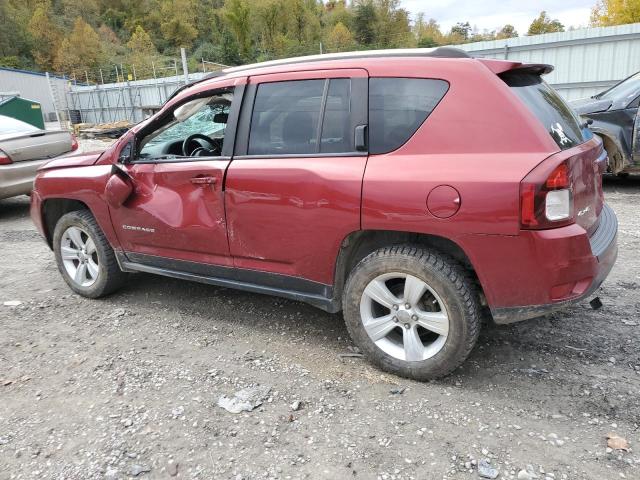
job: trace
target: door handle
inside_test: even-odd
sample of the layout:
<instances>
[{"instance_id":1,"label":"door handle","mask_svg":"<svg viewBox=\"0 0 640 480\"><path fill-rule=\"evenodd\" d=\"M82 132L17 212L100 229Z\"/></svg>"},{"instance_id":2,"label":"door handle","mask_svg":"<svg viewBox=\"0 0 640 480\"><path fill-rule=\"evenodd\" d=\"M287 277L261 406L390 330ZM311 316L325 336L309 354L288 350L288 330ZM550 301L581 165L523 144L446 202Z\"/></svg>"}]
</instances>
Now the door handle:
<instances>
[{"instance_id":1,"label":"door handle","mask_svg":"<svg viewBox=\"0 0 640 480\"><path fill-rule=\"evenodd\" d=\"M190 180L192 184L201 185L213 185L217 182L215 177L207 176L203 176L201 177L195 177Z\"/></svg>"}]
</instances>

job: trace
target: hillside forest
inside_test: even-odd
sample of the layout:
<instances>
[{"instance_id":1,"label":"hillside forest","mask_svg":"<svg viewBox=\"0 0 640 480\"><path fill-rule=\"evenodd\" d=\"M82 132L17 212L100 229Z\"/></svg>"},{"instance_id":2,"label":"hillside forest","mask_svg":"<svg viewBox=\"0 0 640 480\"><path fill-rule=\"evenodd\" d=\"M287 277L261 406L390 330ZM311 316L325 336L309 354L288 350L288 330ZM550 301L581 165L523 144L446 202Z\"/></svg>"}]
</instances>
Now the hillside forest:
<instances>
[{"instance_id":1,"label":"hillside forest","mask_svg":"<svg viewBox=\"0 0 640 480\"><path fill-rule=\"evenodd\" d=\"M411 13L402 7L399 0L73 0L1 0L0 5L0 66L58 73L89 82L113 81L121 75L138 79L174 74L181 46L187 50L190 71L216 68L216 64L231 65L308 54L382 48L430 47L563 31L568 27L543 10L525 32L519 32L511 25L500 26L493 30L478 31L473 25L473 19L462 19L447 31L442 30L437 20L428 16L428 2L424 2L425 13ZM591 26L602 26L640 22L640 0L602 0L594 5L591 17Z\"/></svg>"}]
</instances>

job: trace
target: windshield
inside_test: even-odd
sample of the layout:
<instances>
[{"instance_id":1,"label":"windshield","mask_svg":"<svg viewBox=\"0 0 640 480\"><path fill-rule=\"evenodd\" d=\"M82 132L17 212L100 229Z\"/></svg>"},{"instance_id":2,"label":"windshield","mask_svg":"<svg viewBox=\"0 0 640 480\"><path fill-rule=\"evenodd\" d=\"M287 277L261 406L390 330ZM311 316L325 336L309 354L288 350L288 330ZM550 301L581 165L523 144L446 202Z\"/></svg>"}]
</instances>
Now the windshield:
<instances>
[{"instance_id":1,"label":"windshield","mask_svg":"<svg viewBox=\"0 0 640 480\"><path fill-rule=\"evenodd\" d=\"M597 95L596 98L601 99L605 99L623 101L626 103L630 102L640 95L640 71L610 89Z\"/></svg>"},{"instance_id":2,"label":"windshield","mask_svg":"<svg viewBox=\"0 0 640 480\"><path fill-rule=\"evenodd\" d=\"M0 114L0 134L30 133L34 132L39 131L39 129L31 125L19 120L9 117Z\"/></svg>"}]
</instances>

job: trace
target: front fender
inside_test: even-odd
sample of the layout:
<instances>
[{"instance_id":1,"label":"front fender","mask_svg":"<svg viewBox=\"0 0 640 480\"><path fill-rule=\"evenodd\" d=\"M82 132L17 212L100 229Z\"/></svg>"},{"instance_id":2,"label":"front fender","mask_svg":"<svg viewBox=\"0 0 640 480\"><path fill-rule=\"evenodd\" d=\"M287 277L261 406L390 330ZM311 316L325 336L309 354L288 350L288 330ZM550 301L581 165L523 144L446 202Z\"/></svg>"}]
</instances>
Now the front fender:
<instances>
[{"instance_id":1,"label":"front fender","mask_svg":"<svg viewBox=\"0 0 640 480\"><path fill-rule=\"evenodd\" d=\"M68 200L80 202L87 206L92 213L107 239L113 248L119 248L119 243L111 222L108 207L105 196L105 186L111 175L112 165L98 165L64 168L41 171L36 178L34 192L37 196L40 207L40 212L32 212L32 216L40 217L44 235L47 223L42 220L48 200Z\"/></svg>"}]
</instances>

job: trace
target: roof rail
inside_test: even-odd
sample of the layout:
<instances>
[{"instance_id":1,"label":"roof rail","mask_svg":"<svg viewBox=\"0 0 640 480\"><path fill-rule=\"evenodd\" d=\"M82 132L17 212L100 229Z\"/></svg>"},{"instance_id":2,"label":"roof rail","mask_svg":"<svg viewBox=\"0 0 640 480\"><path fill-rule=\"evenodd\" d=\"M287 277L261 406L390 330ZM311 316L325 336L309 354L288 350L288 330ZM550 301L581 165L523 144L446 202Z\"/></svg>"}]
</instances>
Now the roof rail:
<instances>
[{"instance_id":1,"label":"roof rail","mask_svg":"<svg viewBox=\"0 0 640 480\"><path fill-rule=\"evenodd\" d=\"M167 99L164 103L166 104L168 101L172 99L178 94L184 90L192 86L205 81L213 78L222 76L225 74L224 71L216 71L208 73L201 78L187 83L176 88Z\"/></svg>"},{"instance_id":2,"label":"roof rail","mask_svg":"<svg viewBox=\"0 0 640 480\"><path fill-rule=\"evenodd\" d=\"M309 63L333 60L370 58L399 57L424 57L447 58L473 58L465 51L457 48L449 47L439 47L435 48L388 49L384 50L369 50L305 56L288 58L244 65L228 68L220 71L212 72L197 80L188 83L179 87L170 95L165 103L172 99L179 93L189 87L207 80L229 74L257 68L305 63Z\"/></svg>"},{"instance_id":3,"label":"roof rail","mask_svg":"<svg viewBox=\"0 0 640 480\"><path fill-rule=\"evenodd\" d=\"M223 70L224 74L234 73L256 68L285 65L347 59L375 58L394 57L427 57L450 58L472 58L466 51L457 48L449 47L438 47L436 48L418 48L402 49L368 50L314 55L288 58L257 63L228 68Z\"/></svg>"}]
</instances>

